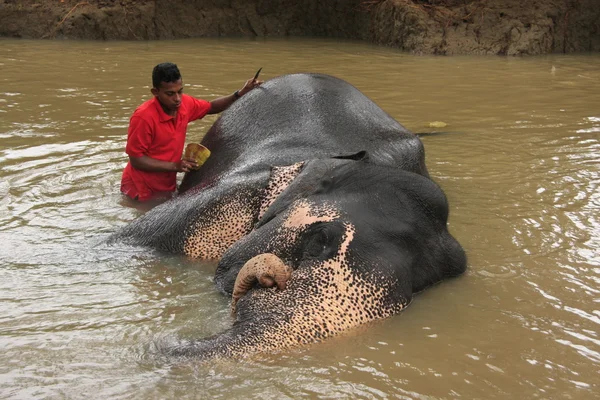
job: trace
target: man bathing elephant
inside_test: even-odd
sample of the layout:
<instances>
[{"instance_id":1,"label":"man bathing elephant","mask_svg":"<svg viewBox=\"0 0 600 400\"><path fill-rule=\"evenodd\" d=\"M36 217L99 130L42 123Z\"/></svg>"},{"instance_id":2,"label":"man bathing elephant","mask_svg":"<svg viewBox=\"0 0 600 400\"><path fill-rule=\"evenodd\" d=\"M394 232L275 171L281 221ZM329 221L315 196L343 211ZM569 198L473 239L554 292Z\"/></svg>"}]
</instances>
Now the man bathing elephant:
<instances>
[{"instance_id":1,"label":"man bathing elephant","mask_svg":"<svg viewBox=\"0 0 600 400\"><path fill-rule=\"evenodd\" d=\"M467 266L463 249L447 230L448 206L444 192L428 177L422 142L351 85L334 77L318 74L293 74L269 80L233 104L216 122L201 143L213 152L201 169L187 173L180 187L180 195L153 209L117 233L114 238L196 258L218 260L214 283L223 293L233 296L232 309L236 319L231 329L211 338L180 342L165 349L168 354L199 357L238 357L258 352L275 351L301 344L315 342L373 320L391 316L409 305L414 294L442 280L461 274Z\"/></svg>"},{"instance_id":2,"label":"man bathing elephant","mask_svg":"<svg viewBox=\"0 0 600 400\"><path fill-rule=\"evenodd\" d=\"M121 183L121 192L132 199L142 201L170 198L176 187L176 173L186 172L198 166L194 161L182 157L188 122L203 118L207 114L215 114L224 111L239 98L262 83L255 78L248 80L240 90L236 90L233 94L215 99L210 102L192 97L183 93L183 81L177 65L170 63L162 63L155 66L152 72L152 98L137 108L130 119L127 142L125 150L129 157L129 161L123 171Z\"/></svg>"}]
</instances>

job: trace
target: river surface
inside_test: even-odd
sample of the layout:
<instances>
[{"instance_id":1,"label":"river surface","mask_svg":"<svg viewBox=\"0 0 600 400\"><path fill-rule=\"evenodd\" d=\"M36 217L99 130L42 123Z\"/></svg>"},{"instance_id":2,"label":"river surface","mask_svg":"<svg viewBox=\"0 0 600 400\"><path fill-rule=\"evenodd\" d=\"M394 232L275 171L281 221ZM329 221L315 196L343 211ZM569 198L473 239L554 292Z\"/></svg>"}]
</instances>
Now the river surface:
<instances>
[{"instance_id":1,"label":"river surface","mask_svg":"<svg viewBox=\"0 0 600 400\"><path fill-rule=\"evenodd\" d=\"M246 399L353 398L448 399L591 399L600 397L600 54L519 58L414 56L362 43L308 38L283 40L213 39L152 42L0 41L0 399ZM262 66L262 80L292 72L323 72L351 82L407 128L423 134L428 169L450 198L450 230L464 247L469 257L467 274L426 290L401 314L316 345L234 361L175 363L153 356L152 342L177 335L203 337L230 327L229 300L217 292L212 281L215 265L138 248L103 245L102 240L146 211L123 200L119 191L128 119L137 105L149 98L152 66L165 60L179 64L187 93L210 100L234 92ZM199 141L217 117L211 116L190 125L187 141Z\"/></svg>"}]
</instances>

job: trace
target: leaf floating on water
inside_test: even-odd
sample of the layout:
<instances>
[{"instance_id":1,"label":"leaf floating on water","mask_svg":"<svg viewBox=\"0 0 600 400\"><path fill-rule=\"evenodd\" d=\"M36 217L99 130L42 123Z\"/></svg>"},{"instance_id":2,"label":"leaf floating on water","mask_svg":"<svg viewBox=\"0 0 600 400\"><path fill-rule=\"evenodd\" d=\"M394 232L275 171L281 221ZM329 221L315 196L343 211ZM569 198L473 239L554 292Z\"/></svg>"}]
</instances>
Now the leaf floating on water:
<instances>
[{"instance_id":1,"label":"leaf floating on water","mask_svg":"<svg viewBox=\"0 0 600 400\"><path fill-rule=\"evenodd\" d=\"M448 125L444 122L440 121L433 121L428 124L428 127L435 128L443 128L447 126Z\"/></svg>"}]
</instances>

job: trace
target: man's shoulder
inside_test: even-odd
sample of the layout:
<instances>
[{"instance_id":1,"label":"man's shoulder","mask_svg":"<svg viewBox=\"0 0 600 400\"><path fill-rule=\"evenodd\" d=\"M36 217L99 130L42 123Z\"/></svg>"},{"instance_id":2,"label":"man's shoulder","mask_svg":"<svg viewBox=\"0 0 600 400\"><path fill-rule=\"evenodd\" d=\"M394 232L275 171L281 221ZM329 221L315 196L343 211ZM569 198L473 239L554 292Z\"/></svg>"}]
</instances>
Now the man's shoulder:
<instances>
[{"instance_id":1,"label":"man's shoulder","mask_svg":"<svg viewBox=\"0 0 600 400\"><path fill-rule=\"evenodd\" d=\"M133 113L131 118L140 118L146 120L151 120L157 117L156 107L154 103L155 103L155 97L146 101L137 107Z\"/></svg>"},{"instance_id":2,"label":"man's shoulder","mask_svg":"<svg viewBox=\"0 0 600 400\"><path fill-rule=\"evenodd\" d=\"M201 99L188 95L184 94L182 97L182 104L183 108L180 112L187 117L189 121L193 121L200 118L204 117L209 111L211 107L211 103L205 100Z\"/></svg>"}]
</instances>

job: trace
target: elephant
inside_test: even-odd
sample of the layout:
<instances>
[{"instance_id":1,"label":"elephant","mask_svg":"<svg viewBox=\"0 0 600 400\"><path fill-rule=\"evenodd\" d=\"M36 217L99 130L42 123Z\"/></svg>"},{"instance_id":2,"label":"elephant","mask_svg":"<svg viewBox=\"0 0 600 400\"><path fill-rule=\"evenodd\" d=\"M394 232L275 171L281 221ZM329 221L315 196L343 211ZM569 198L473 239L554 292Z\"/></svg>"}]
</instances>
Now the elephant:
<instances>
[{"instance_id":1,"label":"elephant","mask_svg":"<svg viewBox=\"0 0 600 400\"><path fill-rule=\"evenodd\" d=\"M419 139L348 82L326 74L301 73L280 76L269 80L237 101L217 119L201 142L213 153L201 168L186 174L175 197L149 211L114 234L111 240L152 247L159 250L217 262L214 280L217 289L232 298L232 314L235 319L231 329L209 338L178 341L161 349L168 355L202 359L243 357L262 352L272 352L320 341L368 322L397 314L411 303L413 295L445 279L458 276L466 270L466 253L447 228L449 205L443 190L430 177L426 167L424 145Z\"/></svg>"}]
</instances>

